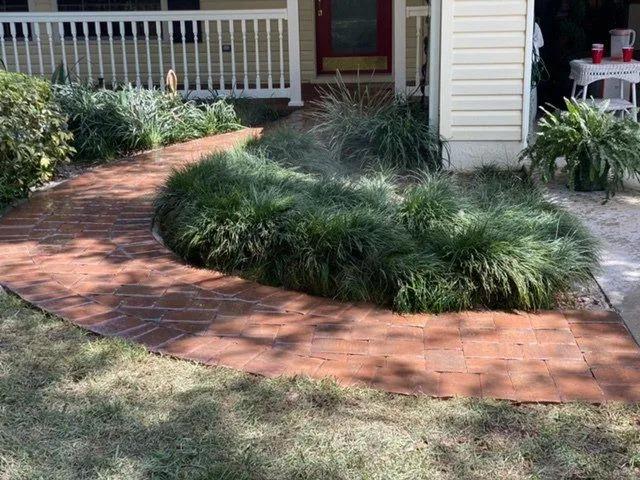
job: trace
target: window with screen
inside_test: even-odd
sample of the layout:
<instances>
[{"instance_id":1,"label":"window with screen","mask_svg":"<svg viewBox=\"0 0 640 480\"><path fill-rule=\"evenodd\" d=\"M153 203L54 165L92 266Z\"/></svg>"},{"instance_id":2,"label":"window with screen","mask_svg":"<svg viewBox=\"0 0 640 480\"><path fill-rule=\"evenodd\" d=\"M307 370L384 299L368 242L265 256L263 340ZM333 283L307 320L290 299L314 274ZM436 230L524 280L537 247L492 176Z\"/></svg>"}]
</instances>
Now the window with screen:
<instances>
[{"instance_id":1,"label":"window with screen","mask_svg":"<svg viewBox=\"0 0 640 480\"><path fill-rule=\"evenodd\" d=\"M0 13L28 12L28 0L0 0ZM11 38L10 27L10 23L3 23L4 33L4 38ZM23 28L21 24L16 24L16 38L24 38Z\"/></svg>"},{"instance_id":2,"label":"window with screen","mask_svg":"<svg viewBox=\"0 0 640 480\"><path fill-rule=\"evenodd\" d=\"M58 11L138 11L161 10L160 0L58 0Z\"/></svg>"},{"instance_id":3,"label":"window with screen","mask_svg":"<svg viewBox=\"0 0 640 480\"><path fill-rule=\"evenodd\" d=\"M161 10L161 5L160 0L58 0L58 10L63 12L104 11L150 11ZM120 26L118 22L112 22L112 29L114 37L120 36ZM89 22L87 35L91 37L96 35L95 24ZM78 22L76 25L77 36L83 37L85 34L82 23ZM105 36L109 33L106 23L102 21L100 30L101 36ZM131 36L132 32L131 23L125 23L124 36ZM150 23L149 27L151 35L155 35L155 23ZM65 36L71 36L71 29L69 25L65 25ZM143 25L140 21L138 24L138 34L141 35L143 31Z\"/></svg>"},{"instance_id":4,"label":"window with screen","mask_svg":"<svg viewBox=\"0 0 640 480\"><path fill-rule=\"evenodd\" d=\"M28 0L0 0L0 12L23 12L28 11Z\"/></svg>"}]
</instances>

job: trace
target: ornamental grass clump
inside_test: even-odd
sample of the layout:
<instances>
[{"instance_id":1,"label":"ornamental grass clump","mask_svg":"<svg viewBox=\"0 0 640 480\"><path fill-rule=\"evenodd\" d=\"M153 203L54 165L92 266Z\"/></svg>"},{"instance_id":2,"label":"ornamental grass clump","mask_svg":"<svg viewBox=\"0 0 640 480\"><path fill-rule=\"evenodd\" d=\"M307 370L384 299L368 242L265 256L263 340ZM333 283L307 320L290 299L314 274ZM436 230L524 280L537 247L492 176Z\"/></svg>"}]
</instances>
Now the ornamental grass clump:
<instances>
[{"instance_id":1,"label":"ornamental grass clump","mask_svg":"<svg viewBox=\"0 0 640 480\"><path fill-rule=\"evenodd\" d=\"M428 123L428 115L420 103L412 102L407 98L396 94L389 88L376 88L359 85L351 89L341 82L328 86L321 90L319 100L313 102L313 118L316 125L312 131L319 135L336 158L356 162L360 166L372 166L405 170L419 169L437 171L443 168L443 160L447 155L447 145Z\"/></svg>"},{"instance_id":2,"label":"ornamental grass clump","mask_svg":"<svg viewBox=\"0 0 640 480\"><path fill-rule=\"evenodd\" d=\"M55 97L69 118L69 125L75 136L74 145L77 151L77 158L84 160L108 160L127 153L155 148L177 142L238 129L240 125L232 105L222 100L200 106L190 101L185 101L179 96L169 95L157 90L138 89L130 86L114 91L76 84L55 85Z\"/></svg>"},{"instance_id":3,"label":"ornamental grass clump","mask_svg":"<svg viewBox=\"0 0 640 480\"><path fill-rule=\"evenodd\" d=\"M167 244L189 262L273 285L348 301L370 301L404 312L438 312L478 307L535 309L553 306L557 295L570 289L576 282L587 281L598 260L594 240L575 218L546 201L525 173L486 168L465 179L442 173L417 172L408 182L378 172L353 176L291 168L292 154L283 162L273 161L268 138L261 149L259 140L247 148L215 155L174 172L156 200L157 222ZM499 191L495 204L486 200Z\"/></svg>"},{"instance_id":4,"label":"ornamental grass clump","mask_svg":"<svg viewBox=\"0 0 640 480\"><path fill-rule=\"evenodd\" d=\"M607 198L623 187L624 178L633 178L640 179L640 125L629 117L621 119L605 111L606 105L598 107L588 102L581 102L574 100L565 100L567 110L545 111L545 116L539 121L536 141L521 153L522 160L530 160L532 169L539 171L544 181L550 181L557 173L559 160L565 160L569 188L581 191L589 191L602 190L606 191Z\"/></svg>"}]
</instances>

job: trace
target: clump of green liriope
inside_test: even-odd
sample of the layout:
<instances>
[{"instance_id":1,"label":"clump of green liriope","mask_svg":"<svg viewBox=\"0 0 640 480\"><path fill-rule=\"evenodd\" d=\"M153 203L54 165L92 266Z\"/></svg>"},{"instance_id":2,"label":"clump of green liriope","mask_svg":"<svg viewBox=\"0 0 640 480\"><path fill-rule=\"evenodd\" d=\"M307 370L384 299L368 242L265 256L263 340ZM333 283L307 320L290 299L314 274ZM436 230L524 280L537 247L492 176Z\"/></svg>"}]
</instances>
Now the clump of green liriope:
<instances>
[{"instance_id":1,"label":"clump of green liriope","mask_svg":"<svg viewBox=\"0 0 640 480\"><path fill-rule=\"evenodd\" d=\"M154 148L172 143L238 129L240 124L232 105L224 100L202 105L155 90L136 89L130 86L114 91L76 84L54 85L55 98L69 118L69 126L74 135L74 145L79 159L109 159L132 152Z\"/></svg>"},{"instance_id":2,"label":"clump of green liriope","mask_svg":"<svg viewBox=\"0 0 640 480\"><path fill-rule=\"evenodd\" d=\"M355 177L295 170L272 160L254 143L251 149L215 154L199 163L174 172L157 199L157 219L167 244L189 262L236 274L268 284L349 301L371 301L404 312L437 312L478 307L534 309L554 306L556 295L570 289L575 282L586 281L597 262L596 243L576 218L544 200L542 193L524 173L485 168L464 179L444 174L417 173L411 181L400 182L379 173Z\"/></svg>"},{"instance_id":3,"label":"clump of green liriope","mask_svg":"<svg viewBox=\"0 0 640 480\"><path fill-rule=\"evenodd\" d=\"M265 135L251 139L246 144L246 150L258 156L262 156L284 167L293 169L301 172L319 174L328 176L335 175L353 175L361 170L357 166L343 162L331 154L328 148L321 143L316 136L308 132L301 132L285 125L270 131Z\"/></svg>"},{"instance_id":4,"label":"clump of green liriope","mask_svg":"<svg viewBox=\"0 0 640 480\"><path fill-rule=\"evenodd\" d=\"M321 90L319 99L313 103L313 118L315 125L313 132L320 136L329 149L336 158L354 161L363 166L373 166L405 170L418 169L437 171L443 167L443 160L448 156L446 143L428 123L428 114L419 102L414 102L404 96L396 95L391 88L376 88L360 85L350 88L340 81L335 85L330 85Z\"/></svg>"}]
</instances>

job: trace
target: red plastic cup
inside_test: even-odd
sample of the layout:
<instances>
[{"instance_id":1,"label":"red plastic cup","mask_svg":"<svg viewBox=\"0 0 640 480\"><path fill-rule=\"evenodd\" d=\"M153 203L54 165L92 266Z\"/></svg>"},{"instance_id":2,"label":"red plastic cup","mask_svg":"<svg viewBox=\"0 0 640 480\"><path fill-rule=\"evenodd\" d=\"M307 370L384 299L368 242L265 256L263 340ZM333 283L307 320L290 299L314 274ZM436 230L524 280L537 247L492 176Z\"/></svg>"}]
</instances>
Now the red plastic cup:
<instances>
[{"instance_id":1,"label":"red plastic cup","mask_svg":"<svg viewBox=\"0 0 640 480\"><path fill-rule=\"evenodd\" d=\"M623 61L626 62L631 62L633 58L634 52L634 47L630 46L628 47L623 47L622 51L623 53Z\"/></svg>"},{"instance_id":2,"label":"red plastic cup","mask_svg":"<svg viewBox=\"0 0 640 480\"><path fill-rule=\"evenodd\" d=\"M599 64L602 62L604 55L604 45L602 44L593 44L592 47L592 60L594 64Z\"/></svg>"}]
</instances>

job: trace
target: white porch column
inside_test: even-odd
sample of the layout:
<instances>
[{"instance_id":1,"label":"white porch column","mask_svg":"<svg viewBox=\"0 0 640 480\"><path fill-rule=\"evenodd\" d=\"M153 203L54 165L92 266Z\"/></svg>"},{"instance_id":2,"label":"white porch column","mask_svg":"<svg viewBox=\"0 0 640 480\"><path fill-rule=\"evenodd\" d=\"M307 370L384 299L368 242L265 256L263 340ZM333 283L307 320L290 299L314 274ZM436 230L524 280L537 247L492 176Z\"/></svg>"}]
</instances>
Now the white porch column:
<instances>
[{"instance_id":1,"label":"white porch column","mask_svg":"<svg viewBox=\"0 0 640 480\"><path fill-rule=\"evenodd\" d=\"M393 9L393 70L395 87L396 93L406 94L406 87L407 83L406 72L406 31L407 23L406 0L394 0Z\"/></svg>"},{"instance_id":2,"label":"white porch column","mask_svg":"<svg viewBox=\"0 0 640 480\"><path fill-rule=\"evenodd\" d=\"M429 52L428 58L429 64L429 75L428 79L429 85L429 124L434 128L439 128L439 106L440 100L439 96L440 76L440 55L441 19L442 15L441 6L442 0L430 0Z\"/></svg>"},{"instance_id":3,"label":"white porch column","mask_svg":"<svg viewBox=\"0 0 640 480\"><path fill-rule=\"evenodd\" d=\"M301 87L301 65L300 42L299 15L299 0L287 0L287 14L288 36L289 69L290 91L290 97L289 106L296 107L303 106Z\"/></svg>"}]
</instances>

